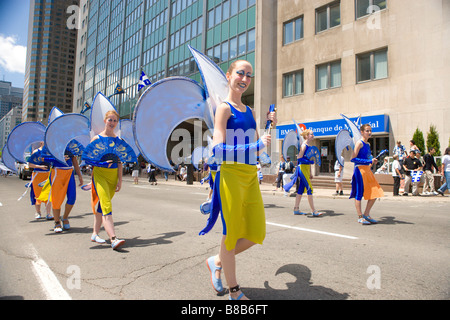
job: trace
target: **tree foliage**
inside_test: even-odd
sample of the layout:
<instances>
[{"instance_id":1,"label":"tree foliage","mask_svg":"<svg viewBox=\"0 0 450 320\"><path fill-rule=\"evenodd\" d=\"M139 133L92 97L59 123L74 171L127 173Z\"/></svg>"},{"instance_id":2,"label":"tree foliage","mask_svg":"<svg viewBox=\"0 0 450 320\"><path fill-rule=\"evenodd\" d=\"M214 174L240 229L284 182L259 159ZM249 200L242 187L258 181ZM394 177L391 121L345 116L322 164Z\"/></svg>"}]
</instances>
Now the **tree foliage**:
<instances>
[{"instance_id":1,"label":"tree foliage","mask_svg":"<svg viewBox=\"0 0 450 320\"><path fill-rule=\"evenodd\" d=\"M420 150L422 155L426 153L424 153L425 149L425 143L423 133L419 128L417 128L414 133L412 140L414 140L415 144L419 149Z\"/></svg>"}]
</instances>

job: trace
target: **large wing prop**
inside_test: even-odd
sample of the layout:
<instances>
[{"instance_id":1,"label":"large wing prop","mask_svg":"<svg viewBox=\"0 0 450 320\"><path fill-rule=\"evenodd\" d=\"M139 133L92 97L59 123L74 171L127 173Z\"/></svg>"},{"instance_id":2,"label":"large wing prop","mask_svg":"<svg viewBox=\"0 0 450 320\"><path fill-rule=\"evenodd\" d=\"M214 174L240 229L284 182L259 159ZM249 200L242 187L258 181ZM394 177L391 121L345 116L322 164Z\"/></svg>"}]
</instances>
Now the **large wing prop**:
<instances>
[{"instance_id":1,"label":"large wing prop","mask_svg":"<svg viewBox=\"0 0 450 320\"><path fill-rule=\"evenodd\" d=\"M133 124L132 120L124 119L120 121L120 138L124 140L133 150L135 153L138 157L140 153L135 141L133 129Z\"/></svg>"},{"instance_id":2,"label":"large wing prop","mask_svg":"<svg viewBox=\"0 0 450 320\"><path fill-rule=\"evenodd\" d=\"M92 138L102 132L105 128L104 118L106 113L112 110L118 112L114 106L109 99L104 96L100 91L95 97L91 107L90 126L90 134ZM116 126L114 133L119 137L120 126Z\"/></svg>"},{"instance_id":3,"label":"large wing prop","mask_svg":"<svg viewBox=\"0 0 450 320\"><path fill-rule=\"evenodd\" d=\"M347 117L345 115L341 114L345 121L349 129L342 129L338 134L336 138L335 147L335 151L337 159L341 166L344 166L344 159L342 156L342 152L345 148L349 148L354 149L356 142L361 139L361 134L359 129L356 124ZM360 116L357 120L357 123L360 122Z\"/></svg>"},{"instance_id":4,"label":"large wing prop","mask_svg":"<svg viewBox=\"0 0 450 320\"><path fill-rule=\"evenodd\" d=\"M228 94L228 82L224 73L212 60L197 50L190 46L188 46L198 66L204 86L206 98L209 108L205 108L205 122L210 129L214 129L214 117L217 107L224 101Z\"/></svg>"},{"instance_id":5,"label":"large wing prop","mask_svg":"<svg viewBox=\"0 0 450 320\"><path fill-rule=\"evenodd\" d=\"M15 160L10 153L7 147L7 145L5 145L2 150L2 161L5 166L10 170L14 172L17 172L17 170L15 166Z\"/></svg>"},{"instance_id":6,"label":"large wing prop","mask_svg":"<svg viewBox=\"0 0 450 320\"><path fill-rule=\"evenodd\" d=\"M66 163L64 155L66 151L66 149L72 146L78 141L78 148L86 147L90 143L89 119L81 114L63 114L53 120L48 126L45 135L45 144L50 154L59 162ZM78 156L80 153L71 152Z\"/></svg>"},{"instance_id":7,"label":"large wing prop","mask_svg":"<svg viewBox=\"0 0 450 320\"><path fill-rule=\"evenodd\" d=\"M337 157L337 159L341 166L344 166L344 160L342 156L342 152L345 148L349 149L349 147L353 150L355 145L351 136L351 134L348 130L344 129L343 129L337 134L336 138L335 147L335 153Z\"/></svg>"},{"instance_id":8,"label":"large wing prop","mask_svg":"<svg viewBox=\"0 0 450 320\"><path fill-rule=\"evenodd\" d=\"M284 159L286 159L288 154L288 149L292 146L293 146L297 149L297 153L299 151L302 144L304 140L301 134L303 131L302 129L294 119L293 121L295 125L296 129L289 132L286 135L283 141L282 148L282 152Z\"/></svg>"},{"instance_id":9,"label":"large wing prop","mask_svg":"<svg viewBox=\"0 0 450 320\"><path fill-rule=\"evenodd\" d=\"M173 131L178 125L187 120L195 118L206 121L205 114L205 93L202 87L196 81L183 77L171 77L157 82L151 85L140 98L135 108L133 123L134 135L137 147L146 161L152 163L161 169L172 172L173 169L168 159L167 150L167 144Z\"/></svg>"},{"instance_id":10,"label":"large wing prop","mask_svg":"<svg viewBox=\"0 0 450 320\"><path fill-rule=\"evenodd\" d=\"M39 122L25 122L16 126L11 132L8 137L7 142L7 147L11 156L17 161L22 163L26 163L25 154L30 147L34 145L38 148L37 144L44 140L46 126Z\"/></svg>"}]
</instances>

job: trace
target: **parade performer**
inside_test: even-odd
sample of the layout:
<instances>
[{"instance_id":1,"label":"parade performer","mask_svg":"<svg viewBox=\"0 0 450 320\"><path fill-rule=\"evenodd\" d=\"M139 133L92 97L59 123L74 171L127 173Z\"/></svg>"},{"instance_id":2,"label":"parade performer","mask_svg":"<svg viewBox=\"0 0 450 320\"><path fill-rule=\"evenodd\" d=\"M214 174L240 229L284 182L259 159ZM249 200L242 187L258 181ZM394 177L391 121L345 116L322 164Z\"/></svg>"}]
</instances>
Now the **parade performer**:
<instances>
[{"instance_id":1,"label":"parade performer","mask_svg":"<svg viewBox=\"0 0 450 320\"><path fill-rule=\"evenodd\" d=\"M31 189L30 196L31 204L34 205L36 210L35 219L41 219L41 206L43 202L46 209L46 220L53 220L53 217L51 213L51 205L50 201L44 201L39 200L39 197L43 188L43 186L49 177L50 171L50 164L46 163L41 156L44 145L44 142L42 141L38 149L34 150L30 158L28 163L29 167L33 169L31 180ZM39 161L34 161L31 159L42 159Z\"/></svg>"},{"instance_id":2,"label":"parade performer","mask_svg":"<svg viewBox=\"0 0 450 320\"><path fill-rule=\"evenodd\" d=\"M270 135L265 135L257 141L256 124L254 113L249 107L242 103L241 97L250 84L253 70L251 64L242 60L233 62L226 75L211 59L189 46L200 71L204 87L191 79L183 77L173 77L161 80L151 85L140 98L136 106L134 116L134 125L135 139L141 153L146 160L163 170L173 171L168 157L167 142L174 129L182 122L193 118L204 120L209 129L213 131L213 155L208 162L218 164L217 173L213 174L214 188L212 196L210 213L206 227L201 230L200 235L205 235L212 229L221 211L224 233L219 254L207 259L207 265L210 271L210 278L216 291L220 292L224 290L220 277L222 266L230 289L230 299L245 299L237 284L235 265L235 255L244 251L258 243L262 243L265 237L265 215L258 180L256 165L256 153L265 147L270 141ZM275 113L270 113L268 118L275 121Z\"/></svg>"},{"instance_id":3,"label":"parade performer","mask_svg":"<svg viewBox=\"0 0 450 320\"><path fill-rule=\"evenodd\" d=\"M371 218L370 212L377 198L383 197L384 195L383 191L376 180L375 176L370 168L378 162L377 158L373 158L371 152L370 145L368 141L372 134L372 127L368 124L364 124L360 127L361 139L356 144L353 152L351 161L355 164L355 166L352 178L352 186L350 199L355 198L355 205L358 216L358 222L364 225L371 224L377 224L376 220ZM362 212L361 203L363 196L368 202L364 214Z\"/></svg>"},{"instance_id":4,"label":"parade performer","mask_svg":"<svg viewBox=\"0 0 450 320\"><path fill-rule=\"evenodd\" d=\"M271 135L265 135L255 143L257 137L255 116L253 111L241 101L242 95L250 85L253 71L251 64L243 60L239 60L232 63L226 74L229 85L229 95L216 111L213 141L213 152L216 159L221 164L214 181L213 203L215 196L219 198L223 227L223 234L219 254L208 259L207 264L210 270L214 288L218 291L223 290L220 280L220 270L223 268L227 283L230 288L230 299L246 299L239 286L236 277L236 270L235 255L241 253L256 244L262 244L265 237L265 214L257 174L255 152L259 151L270 143ZM237 145L235 141L242 141L238 131L246 133L247 143L243 145ZM270 114L273 120L274 114Z\"/></svg>"},{"instance_id":5,"label":"parade performer","mask_svg":"<svg viewBox=\"0 0 450 320\"><path fill-rule=\"evenodd\" d=\"M118 137L114 131L119 123L120 116L114 109L106 112L104 119L104 130L94 137L91 142L86 148L82 158L88 164L93 165L92 176L91 201L94 219L93 233L91 237L92 242L103 243L107 242L99 236L100 229L103 224L111 242L111 246L115 251L124 244L125 240L117 238L116 236L112 214L112 199L116 192L120 191L122 184L122 164L117 156L107 153L108 147L112 148L123 141Z\"/></svg>"},{"instance_id":6,"label":"parade performer","mask_svg":"<svg viewBox=\"0 0 450 320\"><path fill-rule=\"evenodd\" d=\"M314 160L310 160L312 156L316 157L320 157L317 147L311 145L314 139L314 135L311 129L306 130L302 131L301 135L304 141L301 145L298 156L298 164L291 181L284 187L286 192L289 192L290 188L296 183L298 183L297 193L294 208L294 215L306 215L307 213L302 212L299 210L300 202L305 191L307 192L308 200L312 213L312 217L318 217L324 214L315 209L313 198L313 188L310 180L313 179L312 169L311 165L314 164Z\"/></svg>"},{"instance_id":7,"label":"parade performer","mask_svg":"<svg viewBox=\"0 0 450 320\"><path fill-rule=\"evenodd\" d=\"M70 226L68 218L76 201L76 184L74 174L74 170L77 175L79 182L79 186L83 186L83 178L76 157L70 154L66 155L66 164L55 160L49 176L50 186L50 191L49 198L52 204L53 215L55 224L54 231L56 233L60 233L64 230L69 230ZM63 216L61 220L61 208L65 198L66 200ZM41 197L37 198L42 200Z\"/></svg>"},{"instance_id":8,"label":"parade performer","mask_svg":"<svg viewBox=\"0 0 450 320\"><path fill-rule=\"evenodd\" d=\"M352 185L350 199L355 198L355 205L358 217L358 222L363 225L374 224L378 222L370 217L370 211L374 204L376 199L384 196L383 191L376 180L375 176L371 170L371 166L378 162L378 158L386 155L388 151L382 150L376 158L372 157L370 145L368 141L372 134L372 129L370 124L366 124L360 125L361 121L361 116L354 122L345 115L341 114L346 124L346 128L341 130L336 137L335 148L337 159L341 166L344 166L344 158L341 156L344 149L350 149L353 151L351 160L355 165L351 183ZM368 202L364 214L362 212L361 203L363 196Z\"/></svg>"},{"instance_id":9,"label":"parade performer","mask_svg":"<svg viewBox=\"0 0 450 320\"><path fill-rule=\"evenodd\" d=\"M78 176L79 186L83 185L83 179L79 165L76 157L82 154L84 147L80 142L74 139L64 140L60 140L72 129L68 126L62 126L61 122L71 118L71 114L65 114L55 106L51 111L49 117L48 124L45 135L44 158L46 162L50 163L52 167L49 178L49 185L44 185L43 191L38 199L51 201L55 225L54 232L59 233L70 229L69 216L76 201L76 189L75 174ZM61 218L61 209L65 199L64 213ZM54 152L55 148L61 151L61 156ZM54 147L57 143L57 148Z\"/></svg>"}]
</instances>

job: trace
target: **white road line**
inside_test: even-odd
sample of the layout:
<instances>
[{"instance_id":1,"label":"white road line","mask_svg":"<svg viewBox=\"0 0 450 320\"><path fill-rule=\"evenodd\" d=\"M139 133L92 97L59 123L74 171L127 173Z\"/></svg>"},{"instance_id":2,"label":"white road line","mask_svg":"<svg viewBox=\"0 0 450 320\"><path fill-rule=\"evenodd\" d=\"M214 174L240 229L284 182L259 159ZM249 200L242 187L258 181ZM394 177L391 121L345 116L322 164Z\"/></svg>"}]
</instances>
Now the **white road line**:
<instances>
[{"instance_id":1,"label":"white road line","mask_svg":"<svg viewBox=\"0 0 450 320\"><path fill-rule=\"evenodd\" d=\"M33 270L39 281L48 300L72 300L70 296L64 289L60 283L55 275L45 261L38 257L36 250L32 246L31 248L33 252L34 258L32 262Z\"/></svg>"},{"instance_id":2,"label":"white road line","mask_svg":"<svg viewBox=\"0 0 450 320\"><path fill-rule=\"evenodd\" d=\"M327 232L304 228L297 227L286 225L269 222L266 222L266 224L279 227L291 229L308 232L320 234L337 237L349 239L353 240L357 240L358 238L356 237Z\"/></svg>"}]
</instances>

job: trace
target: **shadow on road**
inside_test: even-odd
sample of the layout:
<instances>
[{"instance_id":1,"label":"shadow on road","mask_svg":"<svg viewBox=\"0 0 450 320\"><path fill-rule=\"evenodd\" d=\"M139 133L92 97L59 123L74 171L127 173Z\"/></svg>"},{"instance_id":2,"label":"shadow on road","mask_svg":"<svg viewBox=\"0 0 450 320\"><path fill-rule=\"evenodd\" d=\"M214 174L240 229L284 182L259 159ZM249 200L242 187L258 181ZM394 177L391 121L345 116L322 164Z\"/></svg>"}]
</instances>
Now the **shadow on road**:
<instances>
[{"instance_id":1,"label":"shadow on road","mask_svg":"<svg viewBox=\"0 0 450 320\"><path fill-rule=\"evenodd\" d=\"M288 273L296 278L295 282L286 283L287 289L275 289L270 286L268 281L265 281L264 285L265 289L255 288L243 288L244 293L253 300L345 300L350 296L346 293L340 293L328 288L321 286L314 286L311 281L311 270L306 266L298 264L288 264L278 269L275 275L278 275L284 273Z\"/></svg>"}]
</instances>

